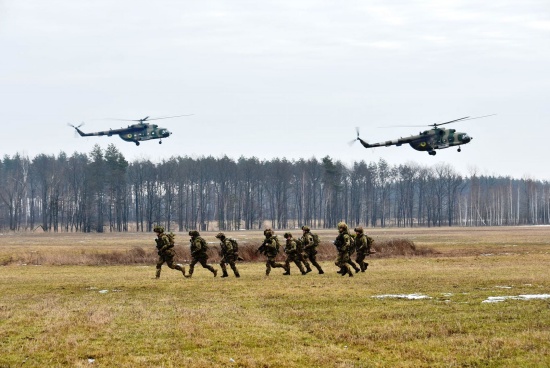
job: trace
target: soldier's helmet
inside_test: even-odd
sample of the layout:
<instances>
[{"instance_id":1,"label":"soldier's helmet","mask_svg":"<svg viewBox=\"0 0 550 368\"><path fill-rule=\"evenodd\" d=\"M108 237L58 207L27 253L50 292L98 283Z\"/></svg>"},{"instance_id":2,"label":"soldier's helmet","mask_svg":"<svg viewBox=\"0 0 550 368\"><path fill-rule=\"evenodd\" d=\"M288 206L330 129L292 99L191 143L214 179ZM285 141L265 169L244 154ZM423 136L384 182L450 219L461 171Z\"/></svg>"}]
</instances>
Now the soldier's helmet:
<instances>
[{"instance_id":1,"label":"soldier's helmet","mask_svg":"<svg viewBox=\"0 0 550 368\"><path fill-rule=\"evenodd\" d=\"M155 226L153 230L154 232L159 233L163 233L164 231L164 227L160 226Z\"/></svg>"},{"instance_id":2,"label":"soldier's helmet","mask_svg":"<svg viewBox=\"0 0 550 368\"><path fill-rule=\"evenodd\" d=\"M191 230L193 231L189 231L189 235L193 237L199 236L199 232L195 230Z\"/></svg>"},{"instance_id":3,"label":"soldier's helmet","mask_svg":"<svg viewBox=\"0 0 550 368\"><path fill-rule=\"evenodd\" d=\"M291 233L287 232L285 234L284 232L284 237L285 239L292 238L292 237Z\"/></svg>"},{"instance_id":4,"label":"soldier's helmet","mask_svg":"<svg viewBox=\"0 0 550 368\"><path fill-rule=\"evenodd\" d=\"M273 234L273 230L270 228L266 228L264 231L264 236L272 236Z\"/></svg>"},{"instance_id":5,"label":"soldier's helmet","mask_svg":"<svg viewBox=\"0 0 550 368\"><path fill-rule=\"evenodd\" d=\"M363 233L363 229L360 225L359 227L357 227L353 230L357 233Z\"/></svg>"},{"instance_id":6,"label":"soldier's helmet","mask_svg":"<svg viewBox=\"0 0 550 368\"><path fill-rule=\"evenodd\" d=\"M339 222L338 225L338 229L342 229L347 230L348 228L347 224L344 222Z\"/></svg>"},{"instance_id":7,"label":"soldier's helmet","mask_svg":"<svg viewBox=\"0 0 550 368\"><path fill-rule=\"evenodd\" d=\"M225 238L225 234L223 232L219 232L221 233L218 233L215 237L219 239L223 239Z\"/></svg>"},{"instance_id":8,"label":"soldier's helmet","mask_svg":"<svg viewBox=\"0 0 550 368\"><path fill-rule=\"evenodd\" d=\"M309 232L310 230L311 229L307 226L302 226L302 228L301 229L306 232Z\"/></svg>"}]
</instances>

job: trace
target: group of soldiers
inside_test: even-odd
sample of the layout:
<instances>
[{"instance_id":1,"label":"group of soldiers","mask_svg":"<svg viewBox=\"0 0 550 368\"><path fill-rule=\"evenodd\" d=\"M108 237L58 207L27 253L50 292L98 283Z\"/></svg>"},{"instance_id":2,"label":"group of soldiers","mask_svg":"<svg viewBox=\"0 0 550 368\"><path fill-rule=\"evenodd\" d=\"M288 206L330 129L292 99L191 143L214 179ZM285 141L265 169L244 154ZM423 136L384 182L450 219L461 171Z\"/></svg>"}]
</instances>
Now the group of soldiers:
<instances>
[{"instance_id":1,"label":"group of soldiers","mask_svg":"<svg viewBox=\"0 0 550 368\"><path fill-rule=\"evenodd\" d=\"M311 264L315 267L320 275L324 273L316 258L319 239L317 235L312 233L308 226L302 226L303 235L295 239L289 231L283 235L286 241L283 250L286 255L284 264L275 261L281 246L278 238L270 227L264 230L265 239L257 251L267 257L266 266L266 277L270 274L272 268L282 268L286 271L282 275L290 275L290 263L293 262L303 276L312 271ZM356 273L367 271L368 263L364 261L371 252L372 239L365 234L362 227L355 227L355 235L350 234L346 223L340 222L338 226L338 236L334 241L338 254L335 264L340 270L336 271L343 276L353 277L352 268ZM189 231L190 241L191 260L187 274L184 266L174 262L175 255L174 246L174 233L164 233L164 227L157 226L153 229L157 236L156 240L159 258L156 267L156 278L160 277L162 264L166 263L168 267L180 271L186 279L192 277L196 263L200 263L202 267L208 269L216 277L218 272L215 268L207 264L208 256L208 247L206 242L196 230ZM235 277L241 277L235 263L239 260L238 249L238 244L235 239L226 237L224 233L220 232L215 236L220 242L220 265L222 272L222 277L228 277L227 264L231 267ZM350 257L356 252L356 264Z\"/></svg>"}]
</instances>

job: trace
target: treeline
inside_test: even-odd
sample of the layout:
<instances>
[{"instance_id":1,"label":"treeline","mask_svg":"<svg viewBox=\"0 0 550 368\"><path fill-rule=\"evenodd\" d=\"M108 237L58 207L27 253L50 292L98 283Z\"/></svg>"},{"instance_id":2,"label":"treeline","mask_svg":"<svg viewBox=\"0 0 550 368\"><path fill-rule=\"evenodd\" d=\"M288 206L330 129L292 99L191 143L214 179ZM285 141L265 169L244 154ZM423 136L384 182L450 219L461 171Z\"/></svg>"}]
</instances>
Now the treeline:
<instances>
[{"instance_id":1,"label":"treeline","mask_svg":"<svg viewBox=\"0 0 550 368\"><path fill-rule=\"evenodd\" d=\"M16 154L11 157L6 154L0 162L0 229L15 231L36 230L74 232L98 232L151 231L156 223L174 231L198 230L207 231L247 229L258 229L268 226L278 229L294 228L306 224L316 228L333 228L340 221L372 227L535 225L550 223L550 183L529 179L517 179L477 175L463 177L447 163L426 167L412 163L393 167L383 160L376 162L355 162L351 168L329 157L294 160L281 159L263 160L256 158L173 157L157 164L145 159L129 163L112 143L103 151L97 144L89 154L75 153L70 156L62 152L58 156L41 154L32 159Z\"/></svg>"}]
</instances>

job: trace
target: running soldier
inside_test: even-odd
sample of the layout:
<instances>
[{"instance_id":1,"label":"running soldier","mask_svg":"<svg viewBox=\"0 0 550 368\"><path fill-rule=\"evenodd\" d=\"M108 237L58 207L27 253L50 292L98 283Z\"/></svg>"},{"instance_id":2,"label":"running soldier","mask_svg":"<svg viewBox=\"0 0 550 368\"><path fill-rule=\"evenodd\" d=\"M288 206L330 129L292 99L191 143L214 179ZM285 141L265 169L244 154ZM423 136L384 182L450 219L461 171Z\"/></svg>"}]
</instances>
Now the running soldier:
<instances>
[{"instance_id":1,"label":"running soldier","mask_svg":"<svg viewBox=\"0 0 550 368\"><path fill-rule=\"evenodd\" d=\"M310 231L310 228L307 226L302 226L303 234L301 240L304 251L306 256L314 267L316 267L320 275L325 273L324 272L319 264L317 263L316 258L317 251L316 249L318 245L318 240L316 243L314 236Z\"/></svg>"},{"instance_id":2,"label":"running soldier","mask_svg":"<svg viewBox=\"0 0 550 368\"><path fill-rule=\"evenodd\" d=\"M350 258L349 251L351 245L352 239L350 233L349 235L347 224L341 221L338 225L339 234L334 242L335 245L338 251L338 256L335 265L341 269L337 272L343 276L347 273L352 278L353 274L348 263Z\"/></svg>"},{"instance_id":3,"label":"running soldier","mask_svg":"<svg viewBox=\"0 0 550 368\"><path fill-rule=\"evenodd\" d=\"M215 278L217 275L217 270L211 266L207 264L208 257L207 252L208 248L205 240L200 236L198 231L194 230L188 232L191 237L190 242L190 247L192 260L189 266L189 274L185 277L191 278L194 271L194 268L197 263L200 263L202 267L208 269L213 273Z\"/></svg>"},{"instance_id":4,"label":"running soldier","mask_svg":"<svg viewBox=\"0 0 550 368\"><path fill-rule=\"evenodd\" d=\"M370 254L370 245L369 238L364 232L363 227L356 227L354 230L356 234L356 238L355 239L357 256L356 261L359 265L362 273L366 271L369 264L364 261L366 257Z\"/></svg>"},{"instance_id":5,"label":"running soldier","mask_svg":"<svg viewBox=\"0 0 550 368\"><path fill-rule=\"evenodd\" d=\"M180 264L174 264L173 260L175 255L174 244L174 235L169 236L164 232L164 228L161 226L157 226L152 230L156 233L157 237L155 240L159 258L156 265L156 279L160 278L161 270L162 265L166 262L167 266L171 269L175 269L182 272L183 276L185 276L185 267Z\"/></svg>"},{"instance_id":6,"label":"running soldier","mask_svg":"<svg viewBox=\"0 0 550 368\"><path fill-rule=\"evenodd\" d=\"M222 278L228 277L228 271L227 273L226 263L229 264L234 273L236 278L241 277L236 267L235 262L238 258L236 251L233 246L231 239L227 238L224 233L220 232L215 236L220 240L221 254L220 266L222 270Z\"/></svg>"},{"instance_id":7,"label":"running soldier","mask_svg":"<svg viewBox=\"0 0 550 368\"><path fill-rule=\"evenodd\" d=\"M272 229L268 228L264 230L265 239L261 246L258 248L258 252L259 252L267 257L266 266L266 276L270 276L271 268L284 268L286 272L288 269L283 264L275 262L275 259L279 252L279 242L277 238Z\"/></svg>"},{"instance_id":8,"label":"running soldier","mask_svg":"<svg viewBox=\"0 0 550 368\"><path fill-rule=\"evenodd\" d=\"M288 232L284 234L286 241L284 252L288 255L285 261L285 265L286 271L283 275L290 275L290 262L293 261L299 269L303 276L307 273L304 269L300 260L299 254L296 243L293 239L292 234Z\"/></svg>"}]
</instances>

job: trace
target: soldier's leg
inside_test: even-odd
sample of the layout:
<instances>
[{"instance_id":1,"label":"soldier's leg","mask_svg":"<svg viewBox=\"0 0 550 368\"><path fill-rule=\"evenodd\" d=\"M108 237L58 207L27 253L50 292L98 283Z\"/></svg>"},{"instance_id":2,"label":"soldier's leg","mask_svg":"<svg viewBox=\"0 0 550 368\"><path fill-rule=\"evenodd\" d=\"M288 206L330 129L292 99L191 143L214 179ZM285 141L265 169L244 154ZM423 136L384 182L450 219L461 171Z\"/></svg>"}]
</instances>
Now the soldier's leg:
<instances>
[{"instance_id":1,"label":"soldier's leg","mask_svg":"<svg viewBox=\"0 0 550 368\"><path fill-rule=\"evenodd\" d=\"M187 274L186 277L190 278L194 272L194 268L196 264L198 261L198 259L193 258L191 262L190 261L189 270L188 276Z\"/></svg>"},{"instance_id":2,"label":"soldier's leg","mask_svg":"<svg viewBox=\"0 0 550 368\"><path fill-rule=\"evenodd\" d=\"M223 257L219 264L222 271L222 278L227 277L228 277L228 275L225 260Z\"/></svg>"},{"instance_id":3,"label":"soldier's leg","mask_svg":"<svg viewBox=\"0 0 550 368\"><path fill-rule=\"evenodd\" d=\"M308 253L308 257L312 265L318 269L319 274L324 274L324 272L321 267L316 260L316 256L314 253L310 253L309 255Z\"/></svg>"},{"instance_id":4,"label":"soldier's leg","mask_svg":"<svg viewBox=\"0 0 550 368\"><path fill-rule=\"evenodd\" d=\"M355 271L356 273L360 272L360 268L354 263L352 259L348 257L347 264L351 265Z\"/></svg>"},{"instance_id":5,"label":"soldier's leg","mask_svg":"<svg viewBox=\"0 0 550 368\"><path fill-rule=\"evenodd\" d=\"M160 278L161 270L162 264L163 266L164 261L163 257L159 257L159 258L156 265L156 277L157 279Z\"/></svg>"},{"instance_id":6,"label":"soldier's leg","mask_svg":"<svg viewBox=\"0 0 550 368\"><path fill-rule=\"evenodd\" d=\"M360 253L358 252L357 254L356 261L360 268L361 272L364 272L366 268L364 263L365 255L364 253Z\"/></svg>"},{"instance_id":7,"label":"soldier's leg","mask_svg":"<svg viewBox=\"0 0 550 368\"><path fill-rule=\"evenodd\" d=\"M217 275L217 270L211 266L207 264L207 258L201 258L200 261L199 261L202 267L207 269L211 271L214 275L215 278Z\"/></svg>"},{"instance_id":8,"label":"soldier's leg","mask_svg":"<svg viewBox=\"0 0 550 368\"><path fill-rule=\"evenodd\" d=\"M167 266L171 269L175 269L181 272L182 272L183 276L185 276L185 268L184 266L180 264L176 264L173 262L173 258L170 258L166 260Z\"/></svg>"},{"instance_id":9,"label":"soldier's leg","mask_svg":"<svg viewBox=\"0 0 550 368\"><path fill-rule=\"evenodd\" d=\"M284 275L290 275L290 256L287 256L286 260L285 261L285 273L282 274Z\"/></svg>"},{"instance_id":10,"label":"soldier's leg","mask_svg":"<svg viewBox=\"0 0 550 368\"><path fill-rule=\"evenodd\" d=\"M307 273L311 272L312 270L309 262L308 261L308 256L304 254L301 254L300 256L300 260L301 262L305 267Z\"/></svg>"},{"instance_id":11,"label":"soldier's leg","mask_svg":"<svg viewBox=\"0 0 550 368\"><path fill-rule=\"evenodd\" d=\"M230 261L229 262L230 266L234 273L236 277L240 277L240 275L237 268L236 269L236 265L234 261L232 260Z\"/></svg>"},{"instance_id":12,"label":"soldier's leg","mask_svg":"<svg viewBox=\"0 0 550 368\"><path fill-rule=\"evenodd\" d=\"M302 275L305 275L307 273L303 266L301 261L297 258L296 259L295 257L294 262L299 269Z\"/></svg>"},{"instance_id":13,"label":"soldier's leg","mask_svg":"<svg viewBox=\"0 0 550 368\"><path fill-rule=\"evenodd\" d=\"M269 276L271 269L271 263L269 259L266 262L266 276Z\"/></svg>"}]
</instances>

